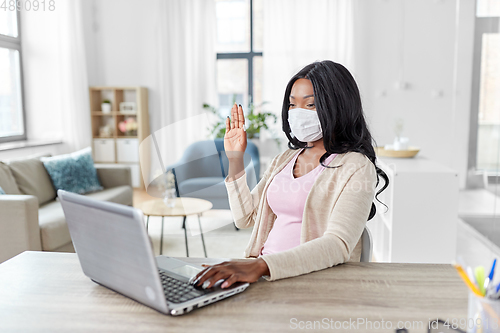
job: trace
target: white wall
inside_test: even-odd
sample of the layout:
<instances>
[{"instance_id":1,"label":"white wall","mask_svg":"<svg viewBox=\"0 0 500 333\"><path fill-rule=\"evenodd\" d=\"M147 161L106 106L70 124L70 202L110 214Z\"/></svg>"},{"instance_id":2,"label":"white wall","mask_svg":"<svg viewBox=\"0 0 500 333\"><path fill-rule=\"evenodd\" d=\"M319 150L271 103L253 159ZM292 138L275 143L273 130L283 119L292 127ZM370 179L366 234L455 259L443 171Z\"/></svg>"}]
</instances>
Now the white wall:
<instances>
[{"instance_id":1,"label":"white wall","mask_svg":"<svg viewBox=\"0 0 500 333\"><path fill-rule=\"evenodd\" d=\"M392 143L394 136L394 119L399 118L404 120L403 136L409 137L411 144L421 148L421 155L437 161L456 170L459 174L461 187L465 184L468 145L474 13L474 1L462 0L414 0L410 1L390 0L358 0L357 5L356 45L357 63L355 76L360 86L365 110L372 133L379 146ZM396 88L399 82L407 85L406 89ZM457 4L460 9L457 22Z\"/></svg>"},{"instance_id":2,"label":"white wall","mask_svg":"<svg viewBox=\"0 0 500 333\"><path fill-rule=\"evenodd\" d=\"M409 136L411 144L421 148L420 154L455 169L459 173L461 187L465 184L467 157L474 14L474 0L356 0L356 70L354 74L360 86L366 114L373 135L379 145L391 143L394 136L394 118L402 118L405 123L404 136ZM151 132L158 129L159 112L169 112L160 108L159 95L159 80L157 76L158 32L159 18L154 9L158 0L111 0L101 1L92 0L84 2L84 17L89 79L89 85L141 85L149 88ZM408 89L396 89L398 81L408 84ZM461 5L457 25L457 4Z\"/></svg>"},{"instance_id":3,"label":"white wall","mask_svg":"<svg viewBox=\"0 0 500 333\"><path fill-rule=\"evenodd\" d=\"M88 0L83 3L83 14L89 86L95 86L102 85L107 86L111 85L124 86L143 86L149 89L150 128L152 132L160 128L154 125L159 124L160 100L158 95L159 87L159 80L157 75L159 50L157 45L159 24L157 11L154 9L159 7L156 0L143 1L139 0L108 0L104 1Z\"/></svg>"}]
</instances>

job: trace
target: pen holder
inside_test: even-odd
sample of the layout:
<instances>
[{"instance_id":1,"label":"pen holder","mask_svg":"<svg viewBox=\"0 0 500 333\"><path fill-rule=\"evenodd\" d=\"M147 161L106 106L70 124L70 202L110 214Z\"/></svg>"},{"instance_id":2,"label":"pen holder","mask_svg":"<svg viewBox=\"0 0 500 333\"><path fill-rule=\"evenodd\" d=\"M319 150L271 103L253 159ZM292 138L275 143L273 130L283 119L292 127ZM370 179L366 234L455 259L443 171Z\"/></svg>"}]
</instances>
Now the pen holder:
<instances>
[{"instance_id":1,"label":"pen holder","mask_svg":"<svg viewBox=\"0 0 500 333\"><path fill-rule=\"evenodd\" d=\"M496 333L500 333L500 299L490 299L485 297L483 298L477 296L472 292L470 292L468 302L467 332L470 333L492 332Z\"/></svg>"}]
</instances>

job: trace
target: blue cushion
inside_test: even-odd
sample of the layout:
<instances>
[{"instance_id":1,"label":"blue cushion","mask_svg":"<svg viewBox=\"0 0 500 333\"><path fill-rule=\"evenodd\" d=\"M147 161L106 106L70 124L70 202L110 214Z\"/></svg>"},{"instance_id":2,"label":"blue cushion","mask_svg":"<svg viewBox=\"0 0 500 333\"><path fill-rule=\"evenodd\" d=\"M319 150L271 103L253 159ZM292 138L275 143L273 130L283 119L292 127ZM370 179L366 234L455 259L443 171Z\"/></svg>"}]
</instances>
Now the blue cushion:
<instances>
[{"instance_id":1,"label":"blue cushion","mask_svg":"<svg viewBox=\"0 0 500 333\"><path fill-rule=\"evenodd\" d=\"M82 150L69 154L50 157L45 157L40 159L43 163L49 175L56 190L60 189L80 194L102 190L103 188L100 184L91 154L91 148L89 147Z\"/></svg>"},{"instance_id":2,"label":"blue cushion","mask_svg":"<svg viewBox=\"0 0 500 333\"><path fill-rule=\"evenodd\" d=\"M0 187L0 195L2 195L6 194L4 190Z\"/></svg>"}]
</instances>

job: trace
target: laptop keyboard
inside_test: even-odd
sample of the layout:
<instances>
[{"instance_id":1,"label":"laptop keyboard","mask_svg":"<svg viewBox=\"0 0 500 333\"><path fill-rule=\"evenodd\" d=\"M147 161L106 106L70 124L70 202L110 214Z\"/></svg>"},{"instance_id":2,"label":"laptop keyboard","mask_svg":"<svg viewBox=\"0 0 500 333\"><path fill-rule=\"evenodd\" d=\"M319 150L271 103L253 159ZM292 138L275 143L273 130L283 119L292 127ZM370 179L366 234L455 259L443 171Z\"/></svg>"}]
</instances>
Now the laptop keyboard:
<instances>
[{"instance_id":1,"label":"laptop keyboard","mask_svg":"<svg viewBox=\"0 0 500 333\"><path fill-rule=\"evenodd\" d=\"M181 303L190 300L199 296L203 295L204 293L196 289L191 285L187 283L183 282L168 275L164 271L159 270L160 276L167 301L174 303Z\"/></svg>"}]
</instances>

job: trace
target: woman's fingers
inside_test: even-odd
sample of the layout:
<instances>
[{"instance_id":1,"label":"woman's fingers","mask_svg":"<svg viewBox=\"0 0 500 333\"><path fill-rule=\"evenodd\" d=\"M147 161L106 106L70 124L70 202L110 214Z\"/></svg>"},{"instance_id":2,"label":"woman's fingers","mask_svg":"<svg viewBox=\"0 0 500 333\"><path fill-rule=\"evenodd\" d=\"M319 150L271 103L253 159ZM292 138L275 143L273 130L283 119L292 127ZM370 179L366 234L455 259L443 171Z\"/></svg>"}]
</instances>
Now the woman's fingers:
<instances>
[{"instance_id":1,"label":"woman's fingers","mask_svg":"<svg viewBox=\"0 0 500 333\"><path fill-rule=\"evenodd\" d=\"M221 286L222 289L227 288L231 286L238 281L238 277L237 274L233 274L223 282Z\"/></svg>"},{"instance_id":2,"label":"woman's fingers","mask_svg":"<svg viewBox=\"0 0 500 333\"><path fill-rule=\"evenodd\" d=\"M204 285L204 289L212 288L217 281L228 278L228 277L232 274L224 270L218 270L215 274L206 280L205 281Z\"/></svg>"},{"instance_id":3,"label":"woman's fingers","mask_svg":"<svg viewBox=\"0 0 500 333\"><path fill-rule=\"evenodd\" d=\"M196 275L195 277L191 278L189 282L194 285L199 286L204 286L204 290L206 288L210 288L219 280L223 278L219 276L225 275L221 271L226 262L220 264L212 266L204 264L202 266L207 268L201 272Z\"/></svg>"},{"instance_id":4,"label":"woman's fingers","mask_svg":"<svg viewBox=\"0 0 500 333\"><path fill-rule=\"evenodd\" d=\"M235 127L235 122L237 111L236 107L236 103L235 103L232 108L231 111L231 116L230 129L234 129Z\"/></svg>"},{"instance_id":5,"label":"woman's fingers","mask_svg":"<svg viewBox=\"0 0 500 333\"><path fill-rule=\"evenodd\" d=\"M226 119L226 133L229 132L230 128L230 119L229 115Z\"/></svg>"},{"instance_id":6,"label":"woman's fingers","mask_svg":"<svg viewBox=\"0 0 500 333\"><path fill-rule=\"evenodd\" d=\"M239 128L239 116L238 107L235 103L234 107L235 105L235 116L234 120L235 124L235 128Z\"/></svg>"},{"instance_id":7,"label":"woman's fingers","mask_svg":"<svg viewBox=\"0 0 500 333\"><path fill-rule=\"evenodd\" d=\"M231 119L228 121L226 118L226 132L232 129L236 128L240 128L244 129L245 120L243 110L243 108L235 103L231 109Z\"/></svg>"},{"instance_id":8,"label":"woman's fingers","mask_svg":"<svg viewBox=\"0 0 500 333\"><path fill-rule=\"evenodd\" d=\"M244 129L245 120L243 110L243 109L240 104L238 108L238 118L239 122L238 123L238 127Z\"/></svg>"},{"instance_id":9,"label":"woman's fingers","mask_svg":"<svg viewBox=\"0 0 500 333\"><path fill-rule=\"evenodd\" d=\"M199 273L194 277L189 280L189 283L194 285L198 285L200 281L201 282L204 282L207 278L215 273L212 269L213 266L211 266L207 268Z\"/></svg>"}]
</instances>

